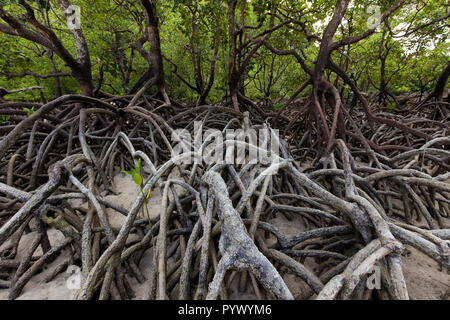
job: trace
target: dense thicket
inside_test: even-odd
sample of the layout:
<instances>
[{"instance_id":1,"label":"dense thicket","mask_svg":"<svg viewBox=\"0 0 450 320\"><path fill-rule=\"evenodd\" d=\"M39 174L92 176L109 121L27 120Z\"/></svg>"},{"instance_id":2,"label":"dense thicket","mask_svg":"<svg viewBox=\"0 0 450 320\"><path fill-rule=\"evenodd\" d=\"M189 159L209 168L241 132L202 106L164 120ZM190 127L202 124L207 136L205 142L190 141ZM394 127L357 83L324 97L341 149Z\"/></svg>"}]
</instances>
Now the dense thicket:
<instances>
[{"instance_id":1,"label":"dense thicket","mask_svg":"<svg viewBox=\"0 0 450 320\"><path fill-rule=\"evenodd\" d=\"M212 102L222 101L230 93L229 78L238 77L239 90L252 100L270 99L274 101L290 97L309 78L293 55L278 55L260 43L254 44L248 40L270 30L271 23L275 27L265 40L277 50L295 50L310 68L317 57L322 34L337 3L330 1L230 1L167 0L155 2L156 6L167 94L177 101L193 101L200 96ZM406 1L379 26L374 34L356 43L343 46L332 52L334 62L351 76L361 90L368 93L381 93L380 99L393 106L393 96L402 93L417 93L423 95L433 90L440 74L449 62L448 21L448 8L445 1ZM137 86L143 84L149 61L149 44L146 40L147 26L145 12L138 1L107 0L91 1L78 0L70 3L80 7L81 25L89 50L93 84L95 88L101 81L101 89L110 94L121 95L137 90ZM3 19L0 40L0 86L8 90L39 86L44 89L10 95L6 98L39 101L43 95L47 100L63 93L82 93L73 77L67 76L72 64L55 50L12 35L5 30L7 23ZM335 40L363 33L395 1L351 1L334 36ZM24 1L33 8L36 20L53 31L72 57L79 58L73 36L68 27L57 1ZM33 31L36 27L23 16L27 10L16 1L2 1L3 9ZM38 76L60 73L65 75L58 78ZM330 72L331 82L338 81L334 73ZM230 8L234 6L234 20L232 24ZM229 33L234 29L235 35Z\"/></svg>"}]
</instances>

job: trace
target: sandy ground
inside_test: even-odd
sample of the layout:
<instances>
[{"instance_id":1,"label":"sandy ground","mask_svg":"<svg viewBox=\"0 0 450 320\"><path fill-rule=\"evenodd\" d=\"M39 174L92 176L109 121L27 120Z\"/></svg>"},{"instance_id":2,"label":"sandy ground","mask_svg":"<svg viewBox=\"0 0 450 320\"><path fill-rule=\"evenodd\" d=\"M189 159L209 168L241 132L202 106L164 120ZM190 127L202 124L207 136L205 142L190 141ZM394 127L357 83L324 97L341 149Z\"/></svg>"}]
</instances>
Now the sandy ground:
<instances>
[{"instance_id":1,"label":"sandy ground","mask_svg":"<svg viewBox=\"0 0 450 320\"><path fill-rule=\"evenodd\" d=\"M450 276L446 271L442 271L435 261L413 248L407 245L408 253L402 258L404 273L411 299L417 299L450 300ZM44 282L45 277L59 264L63 262L68 256L68 251L63 251L57 259L45 267L43 271L32 278L26 286L18 299L41 300L67 300L73 298L74 291L67 288L67 281L69 274L62 272L53 280L48 283ZM114 180L114 185L118 195L110 195L104 198L112 203L125 209L130 209L139 190L130 177L119 173ZM312 291L306 283L293 274L285 274L284 280L296 299L306 299L312 296ZM278 217L270 221L282 231L287 234L293 234L305 229L302 219L294 216L291 221L282 215ZM229 289L229 299L257 299L250 285L245 293L238 290L239 277L236 276ZM161 208L161 194L159 189L155 188L151 193L149 201L149 210L152 217L159 215ZM124 216L107 208L108 219L113 229L119 229L125 220ZM145 276L150 274L152 258L152 249L148 249L144 255L139 266ZM146 283L140 284L130 276L129 280L135 292L135 299L141 299L145 296L147 288ZM30 233L23 236L19 244L17 258L21 259L28 245L34 237L34 233ZM51 244L56 245L65 238L60 231L51 228L48 233ZM306 258L305 263L306 267L313 271L316 266L312 258ZM81 200L73 200L72 205L86 207L87 203ZM2 289L0 293L0 300L7 299L8 290ZM41 255L42 251L39 247L35 254L37 256ZM176 178L178 173L172 173L170 177ZM140 214L144 218L144 211ZM2 246L7 246L7 242Z\"/></svg>"},{"instance_id":2,"label":"sandy ground","mask_svg":"<svg viewBox=\"0 0 450 320\"><path fill-rule=\"evenodd\" d=\"M72 298L73 291L67 288L66 283L69 274L61 273L50 282L45 284L44 278L49 274L61 263L69 256L68 250L64 250L52 263L44 266L44 270L40 273L31 278L31 279L24 288L21 295L16 299L23 300L67 300ZM35 232L33 232L23 236L19 243L16 259L20 260L24 255L29 244L35 236ZM56 245L64 240L64 236L60 231L53 229L49 229L47 233L52 246ZM0 290L0 300L7 300L8 290ZM34 256L38 256L42 255L42 251L40 247L34 252ZM9 243L7 241L0 249Z\"/></svg>"}]
</instances>

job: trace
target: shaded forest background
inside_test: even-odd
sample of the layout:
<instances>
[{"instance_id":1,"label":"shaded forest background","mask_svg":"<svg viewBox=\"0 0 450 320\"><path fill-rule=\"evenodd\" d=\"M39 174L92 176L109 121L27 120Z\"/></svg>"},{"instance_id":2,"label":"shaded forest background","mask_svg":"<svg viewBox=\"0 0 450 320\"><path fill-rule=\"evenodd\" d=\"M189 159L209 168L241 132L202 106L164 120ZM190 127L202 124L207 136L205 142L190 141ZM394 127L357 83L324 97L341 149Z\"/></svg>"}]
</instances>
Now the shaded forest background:
<instances>
[{"instance_id":1,"label":"shaded forest background","mask_svg":"<svg viewBox=\"0 0 450 320\"><path fill-rule=\"evenodd\" d=\"M423 94L432 91L440 74L449 62L448 19L449 8L443 0L431 1L407 1L381 24L373 35L354 44L342 47L332 53L332 60L351 77L362 91L368 93L387 92L386 97L407 93ZM208 89L206 101L218 102L229 96L230 37L229 33L228 4L224 1L187 0L156 1L167 94L176 101L193 102ZM150 50L148 41L141 41L146 32L144 11L138 1L106 0L87 1L77 0L70 3L81 8L81 26L88 46L92 68L92 78L96 86L100 84L103 91L115 95L123 95L129 93L149 68L145 54ZM335 1L257 1L236 2L235 18L249 27L244 31L253 37L269 29L271 6L276 6L274 25L283 25L272 32L266 42L279 50L294 50L300 54L308 67L312 67L318 55L321 36L335 8ZM67 63L51 50L28 40L0 32L0 86L8 90L38 86L43 89L9 94L7 100L47 101L62 94L81 93L79 86L70 73ZM279 102L292 96L309 77L293 55L278 55L262 45L253 53L254 46L241 32L237 37L238 51L236 59L241 64L246 64L239 80L239 89L249 98L256 101L273 100L276 108ZM360 34L395 1L352 1L335 35L336 40ZM26 1L35 11L35 18L52 30L71 54L76 57L76 44L61 11L54 1ZM25 24L26 9L15 1L1 1L6 10ZM334 85L339 84L334 73L326 71L326 76ZM352 93L341 83L342 93L346 98ZM394 98L388 98L384 103L395 106ZM310 95L306 89L301 95Z\"/></svg>"}]
</instances>

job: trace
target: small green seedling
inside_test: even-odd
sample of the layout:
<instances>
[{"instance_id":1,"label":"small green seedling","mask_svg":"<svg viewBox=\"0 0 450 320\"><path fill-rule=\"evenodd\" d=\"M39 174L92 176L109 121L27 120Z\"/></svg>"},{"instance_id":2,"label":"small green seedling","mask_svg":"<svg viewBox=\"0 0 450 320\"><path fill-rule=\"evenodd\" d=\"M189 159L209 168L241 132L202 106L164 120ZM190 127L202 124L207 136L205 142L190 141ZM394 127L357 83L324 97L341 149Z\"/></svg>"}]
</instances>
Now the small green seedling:
<instances>
[{"instance_id":1,"label":"small green seedling","mask_svg":"<svg viewBox=\"0 0 450 320\"><path fill-rule=\"evenodd\" d=\"M150 216L147 204L147 201L150 195L151 189L149 189L147 196L144 195L143 186L142 188L143 180L140 174L141 159L138 159L137 163L135 168L130 171L122 170L122 172L131 176L132 176L133 180L134 180L135 184L139 186L141 193L144 199L144 203L149 223L150 229L150 233L152 228L151 223Z\"/></svg>"},{"instance_id":2,"label":"small green seedling","mask_svg":"<svg viewBox=\"0 0 450 320\"><path fill-rule=\"evenodd\" d=\"M28 118L29 117L34 114L35 111L33 106L31 109L25 107L24 109L27 113Z\"/></svg>"}]
</instances>

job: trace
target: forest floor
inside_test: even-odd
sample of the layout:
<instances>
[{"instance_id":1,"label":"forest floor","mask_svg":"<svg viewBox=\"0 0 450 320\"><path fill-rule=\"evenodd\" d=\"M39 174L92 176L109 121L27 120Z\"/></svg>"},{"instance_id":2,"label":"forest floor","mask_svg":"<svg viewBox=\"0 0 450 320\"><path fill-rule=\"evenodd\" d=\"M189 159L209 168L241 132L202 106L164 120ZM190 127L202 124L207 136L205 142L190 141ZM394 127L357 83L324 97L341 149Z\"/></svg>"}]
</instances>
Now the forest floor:
<instances>
[{"instance_id":1,"label":"forest floor","mask_svg":"<svg viewBox=\"0 0 450 320\"><path fill-rule=\"evenodd\" d=\"M403 270L409 294L411 300L450 300L450 283L449 274L439 266L437 262L410 246L406 245L406 250L403 256ZM64 250L61 255L41 272L34 276L24 288L22 294L16 299L31 300L74 300L74 291L67 287L68 274L63 272L47 283L46 278L53 269L67 259L70 254L69 250ZM114 185L118 195L107 195L106 199L112 203L130 209L134 200L138 195L139 190L131 177L119 172L114 178ZM300 300L307 299L313 299L317 296L303 280L290 272L286 272L282 277L296 299ZM295 215L289 216L285 215L274 218L270 222L280 230L287 235L294 234L306 230L301 217ZM235 277L229 287L229 300L253 300L257 298L251 285L243 292L239 291L239 278ZM148 204L151 217L156 218L161 212L161 193L159 189L153 189ZM144 276L149 275L152 267L153 247L146 250L139 265ZM145 283L140 284L135 278L127 277L134 291L136 300L143 300L147 293L148 287ZM107 209L108 218L112 228L118 230L124 222L125 217L111 209ZM29 233L21 238L18 248L17 258L21 259L35 234ZM60 231L53 228L48 230L49 239L52 246L62 241L64 236ZM312 258L305 258L304 265L309 269L315 271L316 264ZM71 200L74 206L87 206L87 202L80 200ZM0 290L0 300L7 299L9 289ZM450 229L450 218L444 218L444 226ZM40 248L35 253L36 257L43 254ZM174 261L168 261L168 268L170 268ZM170 176L177 176L175 169ZM173 300L177 298L177 292L174 292ZM133 242L131 237L127 240ZM0 249L7 245L6 242ZM143 211L141 217L145 217ZM277 241L272 237L273 242Z\"/></svg>"}]
</instances>

